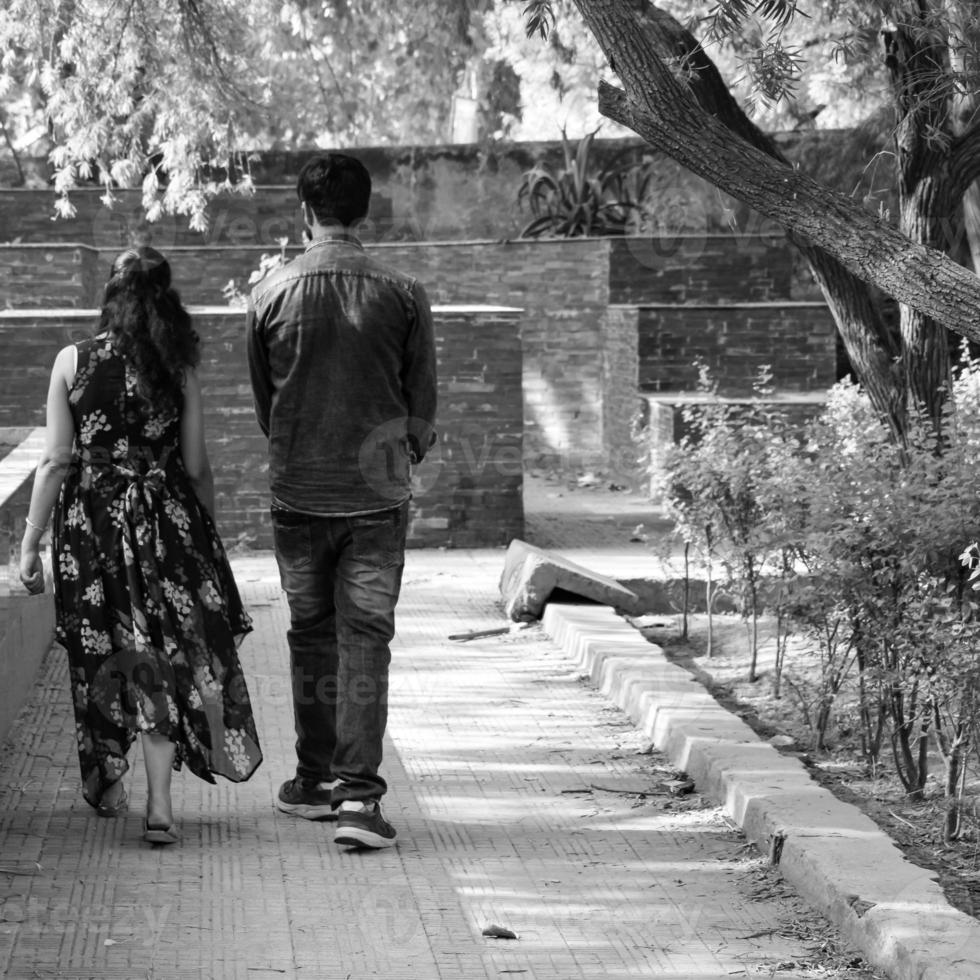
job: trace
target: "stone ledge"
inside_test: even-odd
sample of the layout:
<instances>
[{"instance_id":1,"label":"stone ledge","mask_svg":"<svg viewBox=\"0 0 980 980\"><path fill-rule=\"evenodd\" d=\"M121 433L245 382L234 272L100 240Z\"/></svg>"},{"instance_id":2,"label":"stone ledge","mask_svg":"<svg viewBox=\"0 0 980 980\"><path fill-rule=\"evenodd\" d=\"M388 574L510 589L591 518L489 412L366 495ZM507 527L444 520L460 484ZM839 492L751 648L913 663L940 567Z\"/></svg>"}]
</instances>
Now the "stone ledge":
<instances>
[{"instance_id":1,"label":"stone ledge","mask_svg":"<svg viewBox=\"0 0 980 980\"><path fill-rule=\"evenodd\" d=\"M0 743L5 738L30 693L42 661L51 644L55 626L55 609L49 584L47 593L38 596L20 595L0 597Z\"/></svg>"},{"instance_id":2,"label":"stone ledge","mask_svg":"<svg viewBox=\"0 0 980 980\"><path fill-rule=\"evenodd\" d=\"M608 608L548 604L543 615L543 627L577 664L677 766L693 778L700 792L720 802L753 843L774 862L797 892L831 921L874 967L884 970L892 980L980 980L980 922L949 906L932 872L910 863L890 838L865 815L814 782L798 759L780 753L712 698L688 671L668 661L659 647L644 640L636 630Z\"/></svg>"},{"instance_id":3,"label":"stone ledge","mask_svg":"<svg viewBox=\"0 0 980 980\"><path fill-rule=\"evenodd\" d=\"M0 460L0 509L32 478L45 443L45 427L27 428L0 428L0 434L7 433L11 442L17 441L15 447Z\"/></svg>"}]
</instances>

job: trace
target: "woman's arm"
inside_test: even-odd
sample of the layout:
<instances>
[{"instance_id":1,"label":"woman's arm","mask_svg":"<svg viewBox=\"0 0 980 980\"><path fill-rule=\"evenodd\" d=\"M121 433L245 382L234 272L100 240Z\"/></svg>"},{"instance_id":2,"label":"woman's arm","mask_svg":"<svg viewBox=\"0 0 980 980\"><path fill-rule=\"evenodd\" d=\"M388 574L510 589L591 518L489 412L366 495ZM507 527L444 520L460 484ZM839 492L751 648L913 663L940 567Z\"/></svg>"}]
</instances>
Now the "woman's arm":
<instances>
[{"instance_id":1,"label":"woman's arm","mask_svg":"<svg viewBox=\"0 0 980 980\"><path fill-rule=\"evenodd\" d=\"M45 447L36 470L26 526L21 545L20 576L23 583L33 595L44 591L43 569L39 554L40 542L70 464L75 431L67 395L75 374L75 348L71 345L61 350L55 360L50 377L46 413L46 438Z\"/></svg>"},{"instance_id":2,"label":"woman's arm","mask_svg":"<svg viewBox=\"0 0 980 980\"><path fill-rule=\"evenodd\" d=\"M183 404L181 420L181 450L182 458L196 494L209 513L214 518L215 506L213 476L207 453L204 436L203 399L198 377L193 369L187 369L183 391Z\"/></svg>"}]
</instances>

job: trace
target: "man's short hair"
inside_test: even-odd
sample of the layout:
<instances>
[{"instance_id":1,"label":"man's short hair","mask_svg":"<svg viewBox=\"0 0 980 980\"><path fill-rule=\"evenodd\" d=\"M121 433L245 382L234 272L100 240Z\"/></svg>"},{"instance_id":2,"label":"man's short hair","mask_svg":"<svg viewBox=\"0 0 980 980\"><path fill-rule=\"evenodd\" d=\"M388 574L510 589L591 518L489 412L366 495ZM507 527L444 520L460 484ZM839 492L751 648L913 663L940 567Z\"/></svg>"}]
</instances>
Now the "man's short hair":
<instances>
[{"instance_id":1,"label":"man's short hair","mask_svg":"<svg viewBox=\"0 0 980 980\"><path fill-rule=\"evenodd\" d=\"M297 196L301 202L310 206L317 221L322 224L338 223L346 227L367 216L371 192L371 177L363 163L353 157L339 153L328 153L315 156L306 162L299 174L297 184Z\"/></svg>"}]
</instances>

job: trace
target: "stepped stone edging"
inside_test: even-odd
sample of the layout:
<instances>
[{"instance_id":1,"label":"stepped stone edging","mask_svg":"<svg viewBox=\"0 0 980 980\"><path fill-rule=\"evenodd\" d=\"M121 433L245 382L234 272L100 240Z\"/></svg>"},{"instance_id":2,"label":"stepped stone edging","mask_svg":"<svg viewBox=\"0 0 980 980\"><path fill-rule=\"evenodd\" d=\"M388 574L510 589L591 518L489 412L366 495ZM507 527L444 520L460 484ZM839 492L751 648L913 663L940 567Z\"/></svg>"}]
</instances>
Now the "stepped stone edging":
<instances>
[{"instance_id":1,"label":"stepped stone edging","mask_svg":"<svg viewBox=\"0 0 980 980\"><path fill-rule=\"evenodd\" d=\"M774 862L795 890L836 925L874 967L882 969L894 980L980 980L980 922L949 906L932 872L908 862L893 841L856 807L842 802L812 780L797 757L783 755L715 701L688 671L668 661L660 648L643 640L635 629L608 608L548 604L543 617L544 630L590 675L594 684L629 715L631 719L675 765L693 778L700 792L720 802L753 843Z\"/></svg>"}]
</instances>

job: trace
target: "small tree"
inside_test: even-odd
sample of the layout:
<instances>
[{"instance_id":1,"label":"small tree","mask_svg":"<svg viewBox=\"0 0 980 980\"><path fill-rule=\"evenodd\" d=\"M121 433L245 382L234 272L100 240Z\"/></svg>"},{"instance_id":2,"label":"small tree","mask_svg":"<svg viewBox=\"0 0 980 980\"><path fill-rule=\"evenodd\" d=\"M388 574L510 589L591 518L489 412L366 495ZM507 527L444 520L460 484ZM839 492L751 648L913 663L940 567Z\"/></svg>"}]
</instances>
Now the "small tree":
<instances>
[{"instance_id":1,"label":"small tree","mask_svg":"<svg viewBox=\"0 0 980 980\"><path fill-rule=\"evenodd\" d=\"M767 521L766 500L777 460L782 459L784 434L771 428L771 414L763 403L771 393L769 368L764 366L754 384L756 399L745 406L717 400L717 387L704 363L700 363L698 387L699 401L683 408L683 418L689 433L668 453L663 465L666 472L665 496L683 538L701 552L708 573L709 655L711 648L711 612L717 587L712 572L719 563L725 570L729 587L734 591L749 628L751 655L750 680L757 680L758 620L763 605L759 587L771 555L780 546Z\"/></svg>"}]
</instances>

